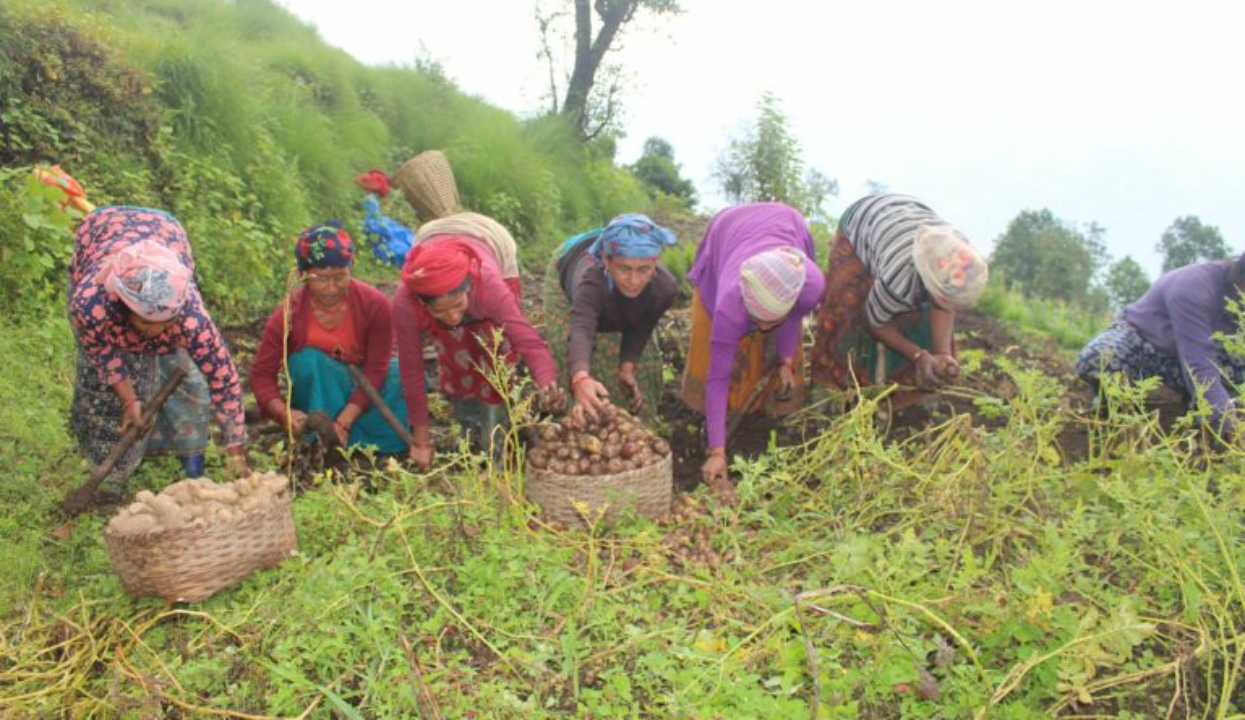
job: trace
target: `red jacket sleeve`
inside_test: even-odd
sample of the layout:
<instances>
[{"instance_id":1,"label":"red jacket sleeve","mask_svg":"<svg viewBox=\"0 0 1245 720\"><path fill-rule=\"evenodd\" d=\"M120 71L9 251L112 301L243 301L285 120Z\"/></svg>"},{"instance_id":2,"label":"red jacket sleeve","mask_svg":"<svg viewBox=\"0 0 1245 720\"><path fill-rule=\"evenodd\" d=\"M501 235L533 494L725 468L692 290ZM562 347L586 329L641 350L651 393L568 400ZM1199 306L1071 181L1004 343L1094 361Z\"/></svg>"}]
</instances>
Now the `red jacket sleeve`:
<instances>
[{"instance_id":1,"label":"red jacket sleeve","mask_svg":"<svg viewBox=\"0 0 1245 720\"><path fill-rule=\"evenodd\" d=\"M515 296L499 275L486 272L482 280L482 286L476 296L479 300L481 317L502 325L507 338L520 355L535 379L537 386L543 388L555 382L557 377L556 363L546 343L524 315Z\"/></svg>"},{"instance_id":2,"label":"red jacket sleeve","mask_svg":"<svg viewBox=\"0 0 1245 720\"><path fill-rule=\"evenodd\" d=\"M362 342L364 357L362 373L378 392L382 389L389 367L394 345L394 329L392 309L389 302L380 291L360 281L352 283L357 289L355 296L358 315L357 328L364 328ZM370 401L361 388L356 388L348 400L366 411L370 406Z\"/></svg>"},{"instance_id":3,"label":"red jacket sleeve","mask_svg":"<svg viewBox=\"0 0 1245 720\"><path fill-rule=\"evenodd\" d=\"M278 375L282 364L284 317L284 302L275 309L266 322L248 376L248 380L261 412L264 416L268 416L267 407L270 401L281 397L278 380Z\"/></svg>"},{"instance_id":4,"label":"red jacket sleeve","mask_svg":"<svg viewBox=\"0 0 1245 720\"><path fill-rule=\"evenodd\" d=\"M412 428L427 427L429 423L428 406L423 363L424 331L419 325L418 315L414 300L404 286L400 285L391 303L393 327L397 345L400 377L407 406L408 418Z\"/></svg>"}]
</instances>

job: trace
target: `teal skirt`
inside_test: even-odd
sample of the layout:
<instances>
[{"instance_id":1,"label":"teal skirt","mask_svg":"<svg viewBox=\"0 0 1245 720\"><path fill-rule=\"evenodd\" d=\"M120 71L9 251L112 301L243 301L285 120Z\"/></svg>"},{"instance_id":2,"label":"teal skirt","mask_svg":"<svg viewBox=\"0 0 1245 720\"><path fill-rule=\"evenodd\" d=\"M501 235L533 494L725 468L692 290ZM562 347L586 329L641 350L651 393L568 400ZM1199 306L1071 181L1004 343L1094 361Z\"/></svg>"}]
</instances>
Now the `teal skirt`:
<instances>
[{"instance_id":1,"label":"teal skirt","mask_svg":"<svg viewBox=\"0 0 1245 720\"><path fill-rule=\"evenodd\" d=\"M335 419L344 408L355 389L355 384L344 364L315 348L305 348L289 356L288 366L293 389L291 400L291 407L306 413L318 410ZM374 446L380 453L395 454L406 452L406 444L386 421L375 406L370 406L352 425L349 441L350 446ZM379 393L403 427L409 427L406 406L399 378L397 358L393 358Z\"/></svg>"}]
</instances>

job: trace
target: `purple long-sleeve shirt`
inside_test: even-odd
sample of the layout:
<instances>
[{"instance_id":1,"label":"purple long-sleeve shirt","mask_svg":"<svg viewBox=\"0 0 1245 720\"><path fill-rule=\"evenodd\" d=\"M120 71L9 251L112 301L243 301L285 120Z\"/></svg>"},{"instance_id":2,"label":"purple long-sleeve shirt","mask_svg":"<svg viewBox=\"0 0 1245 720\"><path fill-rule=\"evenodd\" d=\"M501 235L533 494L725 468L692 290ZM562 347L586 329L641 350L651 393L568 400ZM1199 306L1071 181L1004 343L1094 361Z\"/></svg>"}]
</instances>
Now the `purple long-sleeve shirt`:
<instances>
[{"instance_id":1,"label":"purple long-sleeve shirt","mask_svg":"<svg viewBox=\"0 0 1245 720\"><path fill-rule=\"evenodd\" d=\"M795 209L782 203L772 202L729 207L711 219L687 278L697 287L700 301L713 321L709 370L705 392L705 413L709 448L725 447L727 406L736 349L745 335L756 329L744 306L740 284L740 269L743 262L756 254L781 247L792 247L807 256L805 283L795 304L785 320L772 331L779 357L785 359L795 357L803 318L815 309L823 295L825 280L817 266L815 246L804 217Z\"/></svg>"},{"instance_id":2,"label":"purple long-sleeve shirt","mask_svg":"<svg viewBox=\"0 0 1245 720\"><path fill-rule=\"evenodd\" d=\"M1205 262L1186 266L1162 275L1141 298L1124 309L1120 317L1135 327L1140 335L1160 352L1180 359L1189 396L1197 398L1198 388L1205 388L1205 397L1213 409L1216 424L1233 405L1233 399L1216 364L1220 348L1213 338L1215 332L1233 333L1237 326L1226 307L1231 261L1225 262Z\"/></svg>"}]
</instances>

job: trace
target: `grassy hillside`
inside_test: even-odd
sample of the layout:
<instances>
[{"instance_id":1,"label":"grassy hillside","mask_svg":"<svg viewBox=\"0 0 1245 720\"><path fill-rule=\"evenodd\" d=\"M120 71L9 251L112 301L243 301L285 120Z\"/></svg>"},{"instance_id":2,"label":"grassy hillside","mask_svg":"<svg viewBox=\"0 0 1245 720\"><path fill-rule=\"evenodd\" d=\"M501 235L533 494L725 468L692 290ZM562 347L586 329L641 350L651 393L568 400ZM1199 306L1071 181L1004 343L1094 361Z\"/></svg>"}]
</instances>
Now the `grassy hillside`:
<instances>
[{"instance_id":1,"label":"grassy hillside","mask_svg":"<svg viewBox=\"0 0 1245 720\"><path fill-rule=\"evenodd\" d=\"M434 70L366 67L323 43L314 31L268 0L141 0L134 2L55 0L32 3L3 0L0 11L0 168L0 209L30 204L21 171L36 161L57 161L84 183L96 203L152 204L173 212L187 226L201 270L203 288L214 313L227 319L246 318L279 296L293 238L302 226L336 216L358 228L360 194L353 175L375 166L391 171L416 152L439 147L451 158L466 206L492 215L510 227L528 255L535 256L557 238L597 224L619 211L645 208L649 201L633 176L615 167L600 147L584 147L556 117L524 122L463 92ZM37 267L0 265L0 284L16 289L23 309L50 302L71 246L66 232L40 239ZM27 254L25 240L42 229L17 212L0 217L0 258ZM385 210L414 225L411 209L395 194Z\"/></svg>"}]
</instances>

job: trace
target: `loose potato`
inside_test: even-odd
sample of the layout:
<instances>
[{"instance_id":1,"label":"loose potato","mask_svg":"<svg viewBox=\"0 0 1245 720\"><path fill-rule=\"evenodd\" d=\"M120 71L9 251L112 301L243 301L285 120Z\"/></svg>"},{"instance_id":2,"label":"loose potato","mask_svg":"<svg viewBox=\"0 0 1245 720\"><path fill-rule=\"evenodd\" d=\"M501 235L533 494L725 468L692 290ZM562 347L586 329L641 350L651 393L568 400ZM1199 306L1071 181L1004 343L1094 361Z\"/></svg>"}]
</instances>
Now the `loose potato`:
<instances>
[{"instance_id":1,"label":"loose potato","mask_svg":"<svg viewBox=\"0 0 1245 720\"><path fill-rule=\"evenodd\" d=\"M193 487L188 481L184 480L173 484L163 490L161 494L166 495L174 499L180 505L184 505L193 501Z\"/></svg>"},{"instance_id":2,"label":"loose potato","mask_svg":"<svg viewBox=\"0 0 1245 720\"><path fill-rule=\"evenodd\" d=\"M139 515L117 516L109 523L109 528L117 534L130 536L150 533L160 525L153 514L137 514Z\"/></svg>"},{"instance_id":3,"label":"loose potato","mask_svg":"<svg viewBox=\"0 0 1245 720\"><path fill-rule=\"evenodd\" d=\"M286 490L289 486L290 481L288 477L281 474L271 473L264 480L264 485L268 493L272 495L277 495Z\"/></svg>"}]
</instances>

